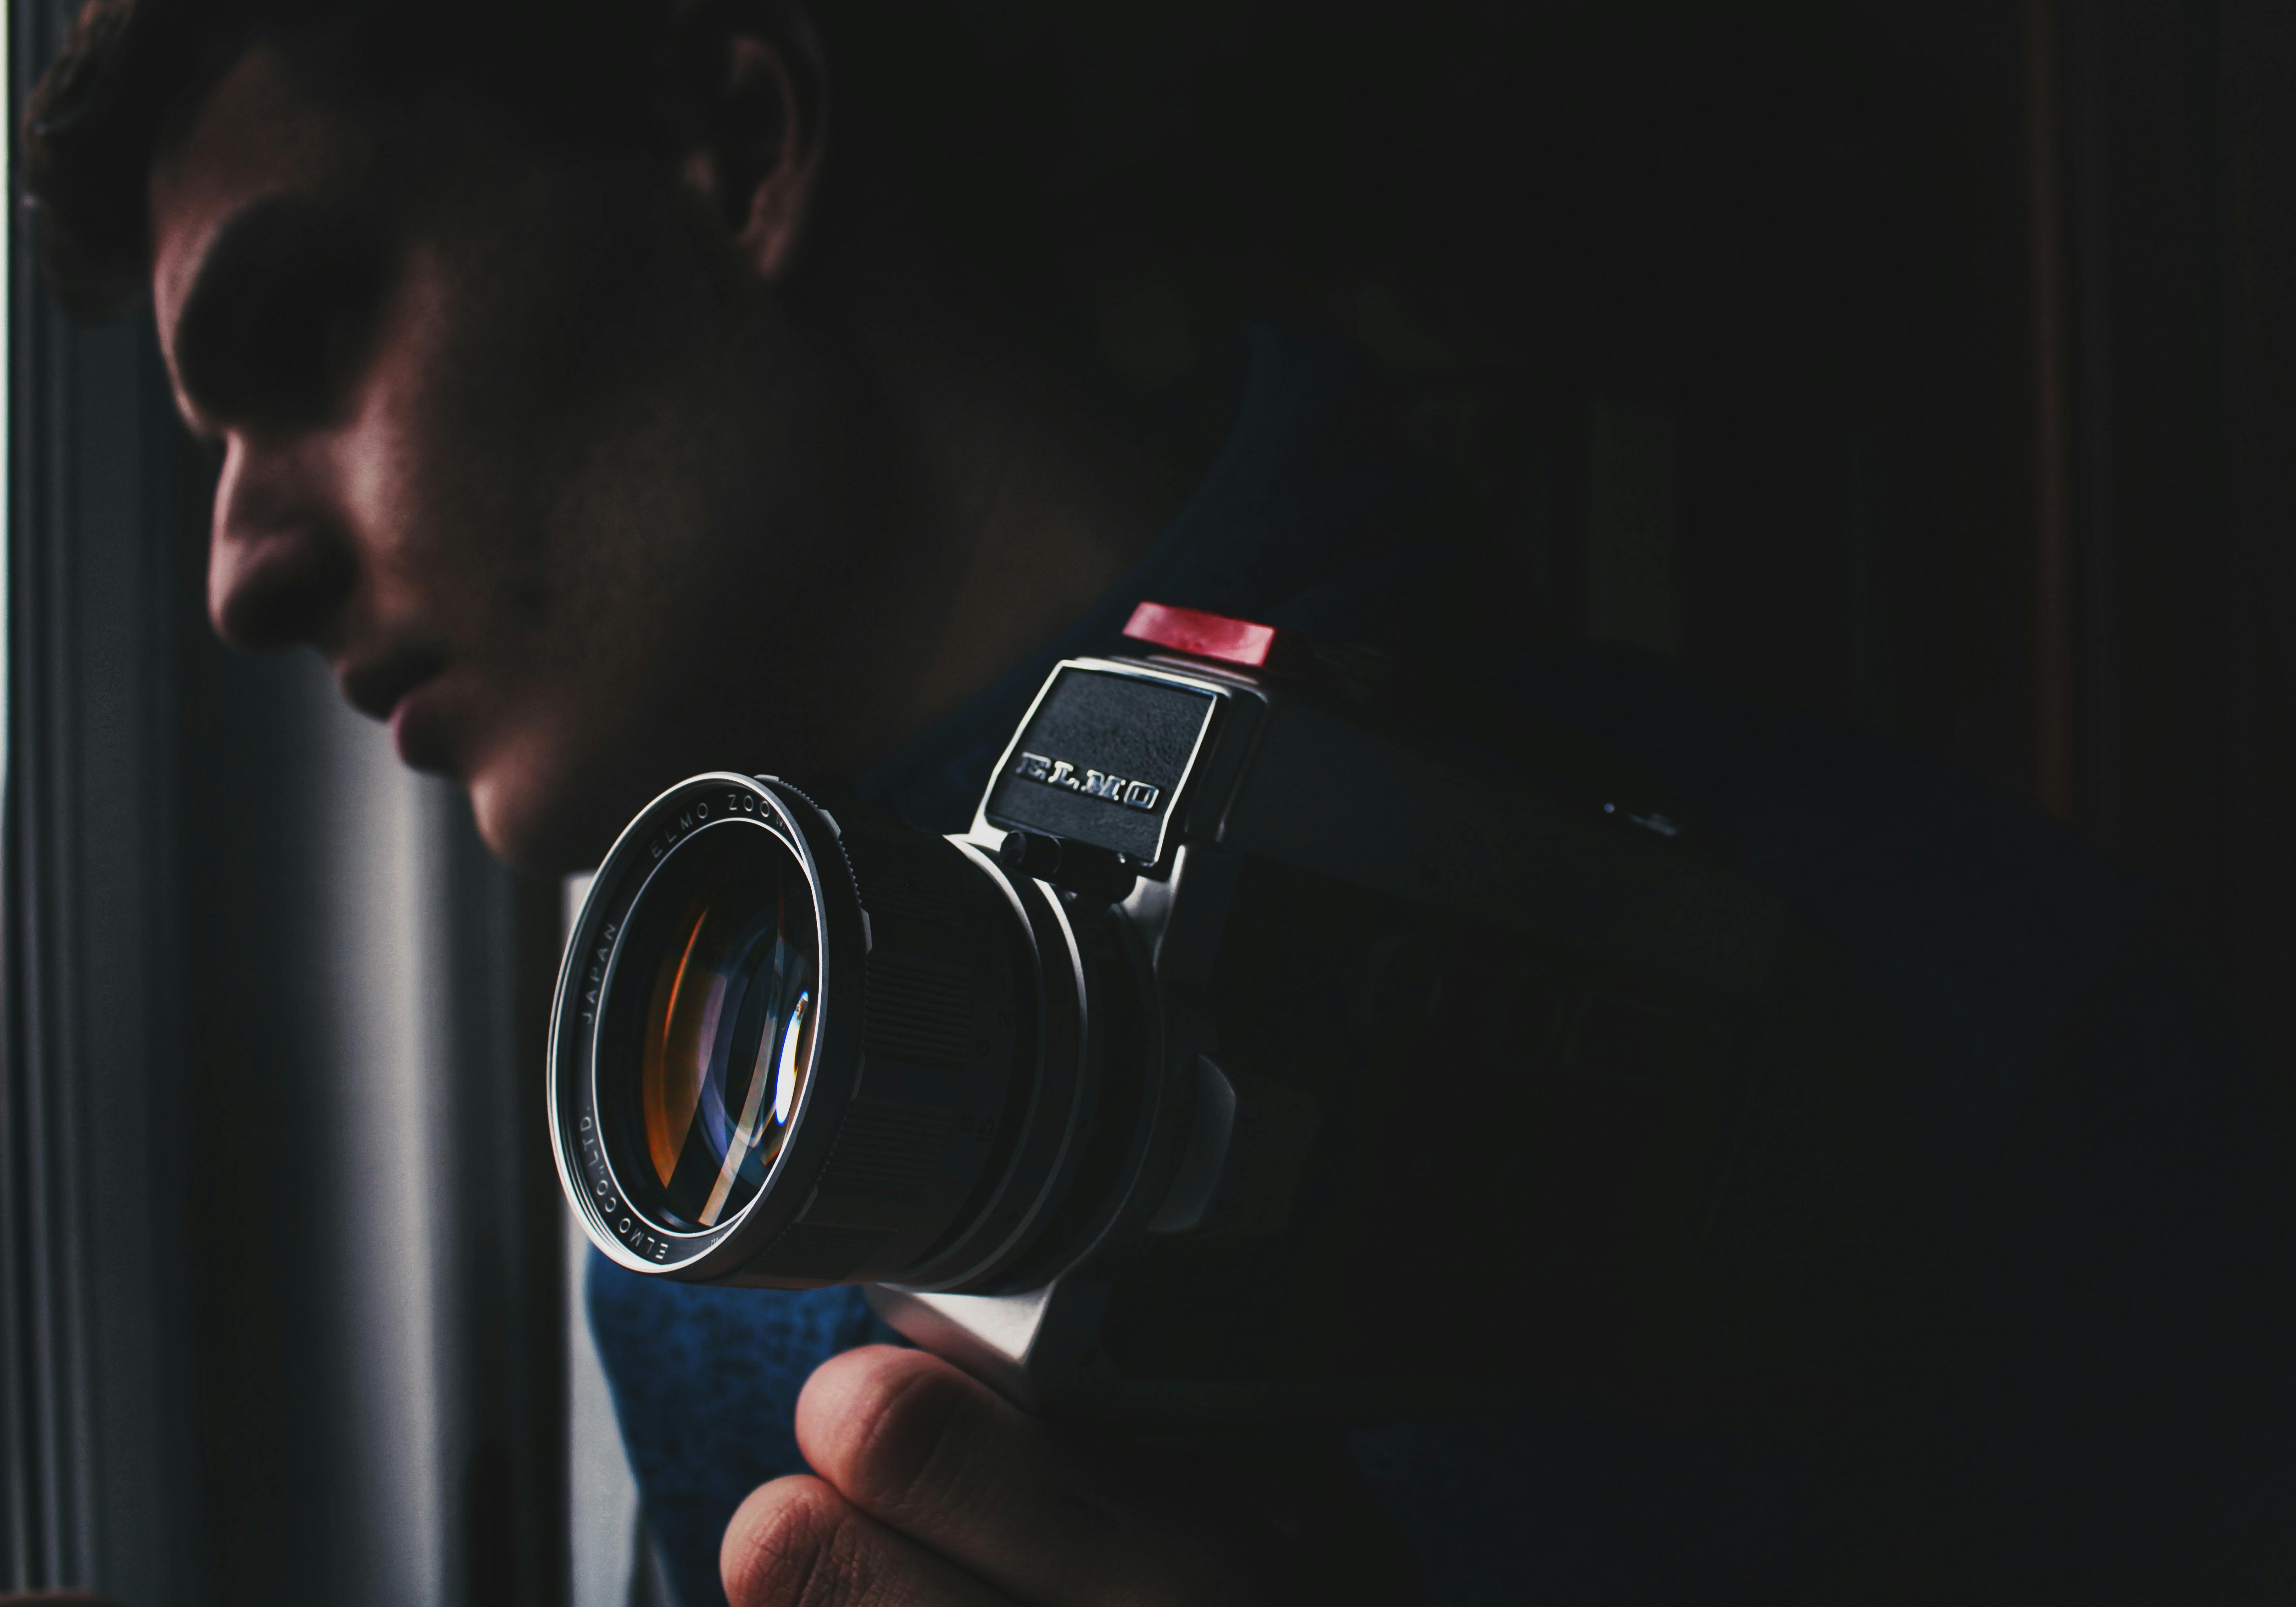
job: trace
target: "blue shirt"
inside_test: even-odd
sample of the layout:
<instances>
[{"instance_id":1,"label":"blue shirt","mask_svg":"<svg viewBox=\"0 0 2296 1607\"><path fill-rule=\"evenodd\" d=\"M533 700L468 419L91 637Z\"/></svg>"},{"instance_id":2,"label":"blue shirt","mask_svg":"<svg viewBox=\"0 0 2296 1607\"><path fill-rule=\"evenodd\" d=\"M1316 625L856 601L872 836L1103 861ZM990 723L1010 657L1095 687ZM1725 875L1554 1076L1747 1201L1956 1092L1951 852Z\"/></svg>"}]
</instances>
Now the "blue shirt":
<instances>
[{"instance_id":1,"label":"blue shirt","mask_svg":"<svg viewBox=\"0 0 2296 1607\"><path fill-rule=\"evenodd\" d=\"M2282 1392L2264 1389L2276 1319L2243 1307L2244 1242L2225 1224L2252 1215L2237 1061L2215 1021L2159 963L2131 960L2155 917L2150 892L2025 806L1885 742L1814 719L1707 696L1661 666L1616 654L1543 652L1510 619L1509 578L1469 544L1447 540L1442 481L1399 444L1337 350L1255 328L1234 428L1188 504L1128 578L1059 640L857 782L856 789L932 832L964 830L994 761L1055 659L1120 648L1119 628L1143 596L1417 652L1446 652L1538 710L1595 735L1652 769L1839 954L1845 984L1908 1054L1907 1114L1939 1179L2040 1169L2039 1198L2004 1210L2005 1266L2118 1266L2112 1278L2022 1278L1999 1296L2011 1405L1993 1441L1974 1426L1972 1480L2002 1488L2005 1579L2024 1566L2051 1585L2094 1573L2094 1597L2153 1566L2231 1490L2255 1487L2277 1452ZM1824 1540L1825 1498L1796 1468L1650 1427L1506 1417L1394 1424L1351 1436L1354 1466L1415 1554L1431 1603L1770 1601L1792 1590ZM757 1484L803 1468L791 1428L794 1398L815 1365L842 1349L890 1336L853 1287L791 1294L690 1286L627 1272L593 1255L587 1307L646 1512L684 1607L718 1607L718 1546L734 1506ZM2161 1303L2160 1322L2122 1322L2097 1354L2079 1354L2085 1316L2107 1285ZM1491 1294L1431 1289L1407 1295L1471 1342L1496 1329ZM2094 1406L2161 1396L2136 1415Z\"/></svg>"}]
</instances>

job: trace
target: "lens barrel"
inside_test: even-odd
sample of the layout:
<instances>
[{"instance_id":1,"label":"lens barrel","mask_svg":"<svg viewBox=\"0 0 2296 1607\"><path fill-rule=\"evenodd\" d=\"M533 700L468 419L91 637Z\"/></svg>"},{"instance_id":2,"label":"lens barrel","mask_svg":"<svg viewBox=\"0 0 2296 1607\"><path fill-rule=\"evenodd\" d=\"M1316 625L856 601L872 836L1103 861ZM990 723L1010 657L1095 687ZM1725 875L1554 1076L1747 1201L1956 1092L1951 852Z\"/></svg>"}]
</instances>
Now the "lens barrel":
<instances>
[{"instance_id":1,"label":"lens barrel","mask_svg":"<svg viewBox=\"0 0 2296 1607\"><path fill-rule=\"evenodd\" d=\"M783 782L720 772L692 778L658 798L627 827L600 869L570 942L555 1004L549 1093L562 1179L594 1243L623 1266L690 1280L787 1288L872 1280L951 1288L976 1284L1019 1253L1062 1175L1062 1154L1079 1147L1083 977L1058 903L979 853L858 805L831 814Z\"/></svg>"}]
</instances>

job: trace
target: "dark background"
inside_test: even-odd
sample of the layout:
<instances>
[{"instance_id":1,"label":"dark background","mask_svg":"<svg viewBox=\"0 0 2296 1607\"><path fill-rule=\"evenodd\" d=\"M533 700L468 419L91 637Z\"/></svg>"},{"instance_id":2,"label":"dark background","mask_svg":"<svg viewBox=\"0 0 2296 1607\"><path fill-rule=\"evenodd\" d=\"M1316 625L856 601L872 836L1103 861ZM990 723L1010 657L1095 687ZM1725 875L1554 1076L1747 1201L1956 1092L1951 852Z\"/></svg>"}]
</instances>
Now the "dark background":
<instances>
[{"instance_id":1,"label":"dark background","mask_svg":"<svg viewBox=\"0 0 2296 1607\"><path fill-rule=\"evenodd\" d=\"M1028 203L1052 223L1032 240L1040 299L1111 372L1144 392L1201 365L1239 317L1275 309L1348 332L1388 370L1427 442L1482 488L1521 562L1523 627L1644 641L1724 684L1887 732L2027 797L2179 894L2246 1001L2267 1067L2296 1067L2296 855L2280 824L2296 710L2294 499L2296 13L2268 0L1951 0L1938 4L1303 4L1095 7L1095 22L1008 21L990 54L1044 101L1014 111L1011 126L1063 130Z\"/></svg>"}]
</instances>

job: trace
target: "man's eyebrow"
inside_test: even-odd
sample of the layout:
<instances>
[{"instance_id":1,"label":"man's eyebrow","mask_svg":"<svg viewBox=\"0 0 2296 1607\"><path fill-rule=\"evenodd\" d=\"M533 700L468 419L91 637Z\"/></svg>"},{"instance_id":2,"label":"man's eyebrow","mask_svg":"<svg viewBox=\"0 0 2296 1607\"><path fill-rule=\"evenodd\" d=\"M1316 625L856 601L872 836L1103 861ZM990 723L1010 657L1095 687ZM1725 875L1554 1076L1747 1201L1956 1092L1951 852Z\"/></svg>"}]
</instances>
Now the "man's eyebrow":
<instances>
[{"instance_id":1,"label":"man's eyebrow","mask_svg":"<svg viewBox=\"0 0 2296 1607\"><path fill-rule=\"evenodd\" d=\"M266 197L246 205L217 231L204 250L176 320L173 344L176 376L186 404L202 414L228 415L242 406L263 376L244 372L250 360L248 334L274 291L298 271L316 262L340 258L366 243L369 233L348 209L288 193Z\"/></svg>"}]
</instances>

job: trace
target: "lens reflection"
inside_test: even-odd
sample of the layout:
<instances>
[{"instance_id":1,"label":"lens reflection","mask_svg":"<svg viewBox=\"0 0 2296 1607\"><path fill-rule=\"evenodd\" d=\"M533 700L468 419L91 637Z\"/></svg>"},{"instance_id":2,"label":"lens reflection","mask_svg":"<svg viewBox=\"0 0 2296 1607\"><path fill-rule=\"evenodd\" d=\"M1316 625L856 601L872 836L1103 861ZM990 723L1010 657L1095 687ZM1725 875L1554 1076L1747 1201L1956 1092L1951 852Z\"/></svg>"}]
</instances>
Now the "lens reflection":
<instances>
[{"instance_id":1,"label":"lens reflection","mask_svg":"<svg viewBox=\"0 0 2296 1607\"><path fill-rule=\"evenodd\" d=\"M754 1198L786 1139L810 1065L817 979L810 900L800 868L785 847L765 830L737 822L701 831L678 849L645 902L660 913L629 932L615 988L623 1012L646 989L636 1031L611 1035L636 1054L601 1058L601 1095L616 1074L635 1082L635 1111L627 1111L619 1169L627 1190L642 1196L647 1172L660 1189L649 1212L673 1227L713 1227Z\"/></svg>"}]
</instances>

